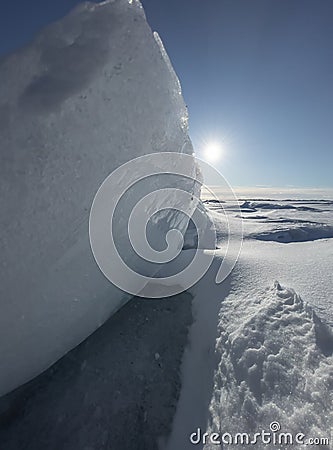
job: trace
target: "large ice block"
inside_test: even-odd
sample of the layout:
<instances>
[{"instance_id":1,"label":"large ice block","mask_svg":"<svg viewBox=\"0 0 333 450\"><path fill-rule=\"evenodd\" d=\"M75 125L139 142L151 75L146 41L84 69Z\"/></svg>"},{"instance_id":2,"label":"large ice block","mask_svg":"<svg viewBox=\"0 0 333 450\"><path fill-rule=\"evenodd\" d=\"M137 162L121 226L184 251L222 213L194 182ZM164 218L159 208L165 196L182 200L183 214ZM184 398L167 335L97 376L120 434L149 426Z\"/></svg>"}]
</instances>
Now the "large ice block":
<instances>
[{"instance_id":1,"label":"large ice block","mask_svg":"<svg viewBox=\"0 0 333 450\"><path fill-rule=\"evenodd\" d=\"M38 374L90 334L130 297L108 282L96 265L89 244L88 226L89 212L95 193L107 175L123 163L143 154L166 151L193 153L187 130L187 111L181 94L180 85L158 35L151 32L139 1L112 0L101 3L83 3L66 17L43 30L30 45L5 58L0 64L0 192L1 217L0 348L0 396ZM163 221L166 227L171 223L183 232L187 223L169 210L170 220ZM193 183L189 183L188 190L193 189Z\"/></svg>"}]
</instances>

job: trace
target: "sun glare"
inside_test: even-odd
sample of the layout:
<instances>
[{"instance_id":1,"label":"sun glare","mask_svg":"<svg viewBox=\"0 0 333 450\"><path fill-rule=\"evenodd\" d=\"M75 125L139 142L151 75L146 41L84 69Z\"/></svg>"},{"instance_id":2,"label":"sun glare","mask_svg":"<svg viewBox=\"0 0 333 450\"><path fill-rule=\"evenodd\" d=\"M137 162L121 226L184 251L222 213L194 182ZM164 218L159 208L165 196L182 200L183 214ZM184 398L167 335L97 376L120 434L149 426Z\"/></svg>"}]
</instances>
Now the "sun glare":
<instances>
[{"instance_id":1,"label":"sun glare","mask_svg":"<svg viewBox=\"0 0 333 450\"><path fill-rule=\"evenodd\" d=\"M212 163L216 162L221 158L222 154L222 147L220 143L216 142L210 142L205 145L203 153L204 159L208 162Z\"/></svg>"}]
</instances>

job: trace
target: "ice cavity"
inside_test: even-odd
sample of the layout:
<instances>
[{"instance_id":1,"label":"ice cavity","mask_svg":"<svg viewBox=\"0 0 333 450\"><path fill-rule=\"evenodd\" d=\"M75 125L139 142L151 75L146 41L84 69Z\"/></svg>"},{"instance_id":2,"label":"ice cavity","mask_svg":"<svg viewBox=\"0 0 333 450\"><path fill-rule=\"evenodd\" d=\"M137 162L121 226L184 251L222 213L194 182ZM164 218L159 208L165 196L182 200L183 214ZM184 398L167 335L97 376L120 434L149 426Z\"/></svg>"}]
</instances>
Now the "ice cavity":
<instances>
[{"instance_id":1,"label":"ice cavity","mask_svg":"<svg viewBox=\"0 0 333 450\"><path fill-rule=\"evenodd\" d=\"M284 288L276 281L274 286L256 295L229 295L222 304L219 328L219 336L216 347L220 361L215 375L214 392L210 407L210 431L234 433L241 432L259 432L263 429L269 430L270 422L277 421L281 424L281 432L303 433L308 437L328 437L332 416L332 391L333 379L332 366L333 338L331 329L326 326L292 289Z\"/></svg>"},{"instance_id":2,"label":"ice cavity","mask_svg":"<svg viewBox=\"0 0 333 450\"><path fill-rule=\"evenodd\" d=\"M0 67L1 230L0 339L0 396L36 375L89 335L129 298L111 285L100 272L90 250L88 231L88 215L95 193L107 175L123 163L143 154L166 151L193 153L187 130L187 111L181 94L179 82L157 34L152 34L139 1L113 0L98 4L85 2L62 20L48 27L27 47L3 60ZM164 236L171 225L184 232L188 223L171 211L159 226L159 232ZM193 192L193 181L183 188ZM118 227L118 233L125 232L125 227Z\"/></svg>"}]
</instances>

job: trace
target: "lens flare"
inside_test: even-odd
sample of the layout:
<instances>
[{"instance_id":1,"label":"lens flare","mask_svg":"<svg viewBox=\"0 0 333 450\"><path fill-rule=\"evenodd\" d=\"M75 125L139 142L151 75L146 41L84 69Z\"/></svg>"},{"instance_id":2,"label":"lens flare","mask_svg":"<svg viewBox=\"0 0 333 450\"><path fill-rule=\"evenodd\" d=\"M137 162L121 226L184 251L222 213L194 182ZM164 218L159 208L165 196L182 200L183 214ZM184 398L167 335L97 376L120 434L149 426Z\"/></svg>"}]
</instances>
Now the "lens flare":
<instances>
[{"instance_id":1,"label":"lens flare","mask_svg":"<svg viewBox=\"0 0 333 450\"><path fill-rule=\"evenodd\" d=\"M216 142L210 142L205 145L203 152L204 159L208 162L212 163L216 162L221 159L222 153L222 147L220 143Z\"/></svg>"}]
</instances>

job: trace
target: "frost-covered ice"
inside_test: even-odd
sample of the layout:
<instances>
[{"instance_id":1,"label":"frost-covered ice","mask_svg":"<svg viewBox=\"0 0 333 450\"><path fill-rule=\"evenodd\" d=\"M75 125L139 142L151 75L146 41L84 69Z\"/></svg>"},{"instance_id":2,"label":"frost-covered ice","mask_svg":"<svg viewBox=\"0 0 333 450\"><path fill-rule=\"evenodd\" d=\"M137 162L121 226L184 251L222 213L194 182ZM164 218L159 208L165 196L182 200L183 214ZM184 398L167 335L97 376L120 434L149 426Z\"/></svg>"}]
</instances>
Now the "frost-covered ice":
<instances>
[{"instance_id":1,"label":"frost-covered ice","mask_svg":"<svg viewBox=\"0 0 333 450\"><path fill-rule=\"evenodd\" d=\"M0 450L91 450L158 450L158 441L166 438L170 430L180 388L180 373L179 368L184 347L187 341L187 328L192 320L190 295L184 293L176 297L156 300L136 298L127 303L93 334L44 373L26 385L0 399Z\"/></svg>"},{"instance_id":2,"label":"frost-covered ice","mask_svg":"<svg viewBox=\"0 0 333 450\"><path fill-rule=\"evenodd\" d=\"M187 132L187 113L178 81L158 35L149 28L139 1L111 0L99 4L85 2L62 20L48 27L27 47L3 60L0 67L0 125L1 165L0 201L1 211L0 355L0 395L39 373L92 332L129 298L105 279L94 261L89 244L88 217L93 198L104 179L116 168L132 158L154 152L168 151L192 153L192 147ZM171 222L183 232L186 228L183 218L171 212L160 228L164 236ZM125 228L119 223L116 232L120 241ZM192 193L192 182L186 188ZM126 255L126 246L121 249Z\"/></svg>"}]
</instances>

